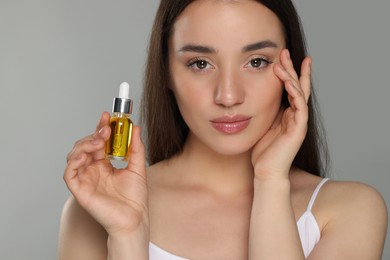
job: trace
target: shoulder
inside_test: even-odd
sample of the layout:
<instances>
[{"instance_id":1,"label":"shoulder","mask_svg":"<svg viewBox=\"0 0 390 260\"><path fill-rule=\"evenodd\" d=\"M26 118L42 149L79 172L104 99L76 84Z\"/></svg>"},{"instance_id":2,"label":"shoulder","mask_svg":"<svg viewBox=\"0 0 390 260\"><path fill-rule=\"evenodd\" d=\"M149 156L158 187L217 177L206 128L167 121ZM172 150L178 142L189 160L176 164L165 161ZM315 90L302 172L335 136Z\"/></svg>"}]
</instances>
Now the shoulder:
<instances>
[{"instance_id":1,"label":"shoulder","mask_svg":"<svg viewBox=\"0 0 390 260\"><path fill-rule=\"evenodd\" d=\"M327 215L335 217L338 215L349 215L348 212L358 211L363 213L361 214L373 214L378 218L382 217L387 219L387 208L384 200L380 193L372 186L360 182L350 181L337 181L329 179L322 187L316 199L315 206L316 207ZM319 184L322 178L303 171L297 171L292 179L295 190L311 195L316 186Z\"/></svg>"},{"instance_id":2,"label":"shoulder","mask_svg":"<svg viewBox=\"0 0 390 260\"><path fill-rule=\"evenodd\" d=\"M361 259L379 259L383 249L387 226L387 208L384 200L380 193L373 187L359 182L335 181L329 180L323 187L317 199L313 212L317 217L321 231L321 238L320 247L337 249L334 254L344 255L356 259L362 257ZM363 248L362 244L366 245Z\"/></svg>"},{"instance_id":3,"label":"shoulder","mask_svg":"<svg viewBox=\"0 0 390 260\"><path fill-rule=\"evenodd\" d=\"M61 218L59 237L59 259L103 259L107 259L107 252L106 248L107 242L107 234L103 227L99 224L79 205L75 199L71 196L66 202L64 206Z\"/></svg>"},{"instance_id":4,"label":"shoulder","mask_svg":"<svg viewBox=\"0 0 390 260\"><path fill-rule=\"evenodd\" d=\"M318 203L332 210L328 213L335 217L341 215L346 217L350 216L356 218L360 217L353 214L359 212L361 217L371 217L377 220L383 217L383 220L387 219L387 208L384 200L380 193L376 189L369 185L360 182L342 181L337 181L329 180L322 189Z\"/></svg>"},{"instance_id":5,"label":"shoulder","mask_svg":"<svg viewBox=\"0 0 390 260\"><path fill-rule=\"evenodd\" d=\"M312 211L318 224L321 234L320 240L309 257L316 259L381 259L386 235L388 217L387 208L384 200L380 193L372 186L359 182L341 181L337 181L330 179L320 189L313 206ZM308 199L322 179L319 177L303 171L299 170L292 173L291 179L293 190L296 194L300 194L308 200Z\"/></svg>"}]
</instances>

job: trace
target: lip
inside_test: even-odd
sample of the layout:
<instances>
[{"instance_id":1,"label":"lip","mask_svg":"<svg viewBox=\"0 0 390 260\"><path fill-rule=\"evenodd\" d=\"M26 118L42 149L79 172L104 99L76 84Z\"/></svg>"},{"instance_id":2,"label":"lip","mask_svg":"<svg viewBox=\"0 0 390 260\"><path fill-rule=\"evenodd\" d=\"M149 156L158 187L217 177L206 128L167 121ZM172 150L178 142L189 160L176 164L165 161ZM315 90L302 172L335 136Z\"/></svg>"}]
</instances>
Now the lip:
<instances>
[{"instance_id":1,"label":"lip","mask_svg":"<svg viewBox=\"0 0 390 260\"><path fill-rule=\"evenodd\" d=\"M220 132L227 134L233 134L238 133L242 131L246 128L247 128L250 122L251 118L252 117L241 115L237 115L233 116L224 116L210 120L211 123L214 128Z\"/></svg>"}]
</instances>

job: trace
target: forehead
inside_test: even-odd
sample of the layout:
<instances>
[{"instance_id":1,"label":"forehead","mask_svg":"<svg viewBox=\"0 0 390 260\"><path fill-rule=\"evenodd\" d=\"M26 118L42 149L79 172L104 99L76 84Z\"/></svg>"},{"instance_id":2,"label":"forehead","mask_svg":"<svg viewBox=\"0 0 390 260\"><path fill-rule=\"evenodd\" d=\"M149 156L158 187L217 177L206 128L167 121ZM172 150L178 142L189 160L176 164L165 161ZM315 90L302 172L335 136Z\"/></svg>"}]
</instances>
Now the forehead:
<instances>
[{"instance_id":1,"label":"forehead","mask_svg":"<svg viewBox=\"0 0 390 260\"><path fill-rule=\"evenodd\" d=\"M233 41L241 45L261 40L272 40L281 45L284 45L284 35L282 26L277 16L270 10L263 5L253 0L196 0L191 3L180 15L175 22L173 29L172 40L177 43L184 43L193 42L216 45L220 44L225 45Z\"/></svg>"}]
</instances>

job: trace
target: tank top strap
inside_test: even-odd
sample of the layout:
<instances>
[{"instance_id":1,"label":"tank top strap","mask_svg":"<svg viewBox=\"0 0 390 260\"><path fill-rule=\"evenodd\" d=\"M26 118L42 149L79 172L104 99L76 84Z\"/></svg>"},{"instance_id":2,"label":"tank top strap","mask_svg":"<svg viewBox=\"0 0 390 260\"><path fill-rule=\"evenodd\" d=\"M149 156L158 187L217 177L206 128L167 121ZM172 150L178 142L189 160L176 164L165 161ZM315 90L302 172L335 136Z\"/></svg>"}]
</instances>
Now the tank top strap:
<instances>
[{"instance_id":1,"label":"tank top strap","mask_svg":"<svg viewBox=\"0 0 390 260\"><path fill-rule=\"evenodd\" d=\"M319 192L323 185L324 184L329 180L329 178L325 178L323 179L319 182L312 195L309 202L307 207L307 211L311 211L314 203Z\"/></svg>"}]
</instances>

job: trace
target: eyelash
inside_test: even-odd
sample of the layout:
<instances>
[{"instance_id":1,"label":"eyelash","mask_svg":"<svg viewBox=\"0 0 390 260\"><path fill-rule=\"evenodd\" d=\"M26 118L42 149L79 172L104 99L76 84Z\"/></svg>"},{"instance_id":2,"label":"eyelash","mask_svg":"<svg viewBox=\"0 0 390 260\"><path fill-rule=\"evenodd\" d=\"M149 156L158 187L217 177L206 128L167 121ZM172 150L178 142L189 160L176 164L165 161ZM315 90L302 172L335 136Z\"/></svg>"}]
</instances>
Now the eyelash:
<instances>
[{"instance_id":1,"label":"eyelash","mask_svg":"<svg viewBox=\"0 0 390 260\"><path fill-rule=\"evenodd\" d=\"M196 71L202 72L206 71L208 66L209 66L213 67L207 59L200 57L196 57L198 58L191 59L186 65L187 67ZM257 57L252 59L243 67L248 67L252 68L256 70L261 70L268 66L269 65L273 62L263 57ZM260 62L260 65L256 67L257 66L253 66L253 62ZM203 66L205 65L205 67L201 68L199 68ZM203 63L205 64L201 64L202 63Z\"/></svg>"},{"instance_id":2,"label":"eyelash","mask_svg":"<svg viewBox=\"0 0 390 260\"><path fill-rule=\"evenodd\" d=\"M268 66L269 65L273 62L263 57L257 57L252 59L244 66L246 67L250 66L250 68L252 68L256 70L261 70ZM256 62L254 61L260 62L260 65L256 67L255 66L254 67L252 62Z\"/></svg>"},{"instance_id":3,"label":"eyelash","mask_svg":"<svg viewBox=\"0 0 390 260\"><path fill-rule=\"evenodd\" d=\"M197 58L191 59L186 65L187 67L196 71L200 71L202 72L206 70L207 68L207 66L212 66L208 60L204 58L198 57ZM200 65L201 61L203 63L205 63L206 67L204 68L200 68L196 65Z\"/></svg>"}]
</instances>

